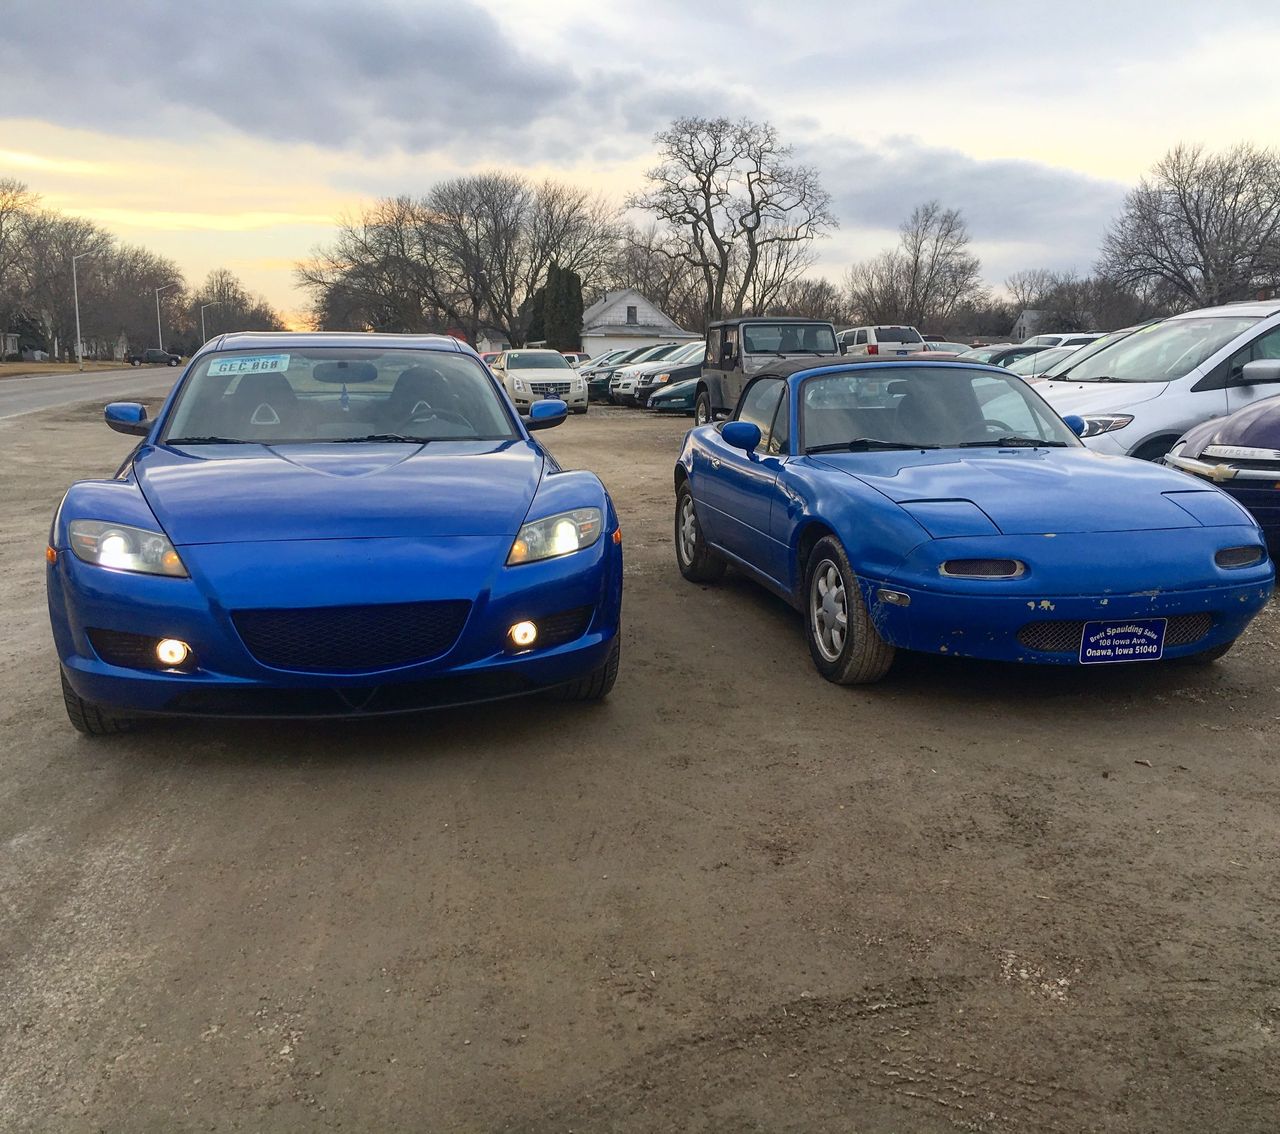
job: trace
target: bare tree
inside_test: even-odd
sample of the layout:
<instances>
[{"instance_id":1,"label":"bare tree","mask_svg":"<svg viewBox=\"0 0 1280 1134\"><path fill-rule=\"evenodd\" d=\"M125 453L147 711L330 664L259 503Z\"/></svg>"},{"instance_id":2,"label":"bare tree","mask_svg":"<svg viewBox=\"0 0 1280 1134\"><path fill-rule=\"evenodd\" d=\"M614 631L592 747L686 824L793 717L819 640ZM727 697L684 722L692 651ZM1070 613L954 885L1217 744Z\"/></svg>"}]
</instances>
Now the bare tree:
<instances>
[{"instance_id":1,"label":"bare tree","mask_svg":"<svg viewBox=\"0 0 1280 1134\"><path fill-rule=\"evenodd\" d=\"M1004 286L1012 298L1014 305L1020 310L1039 309L1046 295L1054 285L1056 277L1052 271L1042 268L1034 268L1021 270L1013 273L1005 279Z\"/></svg>"},{"instance_id":2,"label":"bare tree","mask_svg":"<svg viewBox=\"0 0 1280 1134\"><path fill-rule=\"evenodd\" d=\"M429 299L430 288L418 250L419 209L408 197L384 198L354 216L340 217L335 243L316 250L310 259L295 266L295 280L312 295L313 320L321 329L348 329L414 332L440 329L440 315Z\"/></svg>"},{"instance_id":3,"label":"bare tree","mask_svg":"<svg viewBox=\"0 0 1280 1134\"><path fill-rule=\"evenodd\" d=\"M8 331L13 320L21 312L22 285L19 270L26 246L24 221L36 207L38 199L24 183L10 178L0 178L0 332Z\"/></svg>"},{"instance_id":4,"label":"bare tree","mask_svg":"<svg viewBox=\"0 0 1280 1134\"><path fill-rule=\"evenodd\" d=\"M983 290L980 261L968 251L970 237L959 210L944 208L934 199L917 207L901 228L902 251L907 272L905 318L910 324L920 326L947 323L959 303L973 301Z\"/></svg>"},{"instance_id":5,"label":"bare tree","mask_svg":"<svg viewBox=\"0 0 1280 1134\"><path fill-rule=\"evenodd\" d=\"M703 279L709 318L743 310L763 260L778 243L806 244L838 224L829 209L830 198L812 167L791 163L792 148L782 143L772 124L722 118L683 117L655 135L662 163L647 172L648 189L629 198L628 206L646 210L670 227L676 241L674 254L699 271Z\"/></svg>"},{"instance_id":6,"label":"bare tree","mask_svg":"<svg viewBox=\"0 0 1280 1134\"><path fill-rule=\"evenodd\" d=\"M707 303L702 274L680 255L676 239L669 228L653 222L642 229L628 226L618 240L603 290L637 289L682 327L700 329L706 317ZM590 295L590 299L600 298L598 293Z\"/></svg>"},{"instance_id":7,"label":"bare tree","mask_svg":"<svg viewBox=\"0 0 1280 1134\"><path fill-rule=\"evenodd\" d=\"M357 325L397 330L461 330L472 343L484 331L494 330L517 345L523 341L532 312L531 298L544 283L552 260L595 284L605 278L617 241L616 209L593 193L549 181L534 185L517 174L489 173L441 181L419 200L403 197L383 199L354 219L342 219L335 244L321 249L295 270L298 282L312 294L314 320L325 326Z\"/></svg>"},{"instance_id":8,"label":"bare tree","mask_svg":"<svg viewBox=\"0 0 1280 1134\"><path fill-rule=\"evenodd\" d=\"M847 318L845 298L838 287L826 278L803 277L789 281L780 288L773 302L768 309L767 314L794 316L843 323Z\"/></svg>"},{"instance_id":9,"label":"bare tree","mask_svg":"<svg viewBox=\"0 0 1280 1134\"><path fill-rule=\"evenodd\" d=\"M739 306L743 314L759 314L765 312L778 298L784 287L800 278L817 259L810 242L766 239L759 247L757 259L750 276L745 276L750 267L736 255L733 262L734 278L740 271L745 278L735 280L735 293L745 296Z\"/></svg>"},{"instance_id":10,"label":"bare tree","mask_svg":"<svg viewBox=\"0 0 1280 1134\"><path fill-rule=\"evenodd\" d=\"M1213 305L1249 297L1258 290L1280 284L1280 152L1243 143L1221 154L1207 154L1202 147L1180 145L1165 155L1127 198L1122 211L1103 240L1099 268L1103 275L1126 284L1162 281L1187 307Z\"/></svg>"},{"instance_id":11,"label":"bare tree","mask_svg":"<svg viewBox=\"0 0 1280 1134\"><path fill-rule=\"evenodd\" d=\"M899 246L851 268L846 278L847 299L856 319L872 323L902 322L919 327L947 327L957 312L980 304L985 296L980 261L968 251L970 237L959 210L943 208L936 200L918 206L900 228Z\"/></svg>"},{"instance_id":12,"label":"bare tree","mask_svg":"<svg viewBox=\"0 0 1280 1134\"><path fill-rule=\"evenodd\" d=\"M871 259L852 265L845 276L846 305L852 322L863 324L889 324L903 321L907 302L906 264L900 249L886 249Z\"/></svg>"},{"instance_id":13,"label":"bare tree","mask_svg":"<svg viewBox=\"0 0 1280 1134\"><path fill-rule=\"evenodd\" d=\"M191 294L184 316L184 323L188 331L189 349L194 350L204 341L202 334L213 335L230 331L260 331L285 329L280 316L263 297L251 294L240 279L227 268L218 268L211 271L201 285ZM202 308L208 309L204 314L202 331Z\"/></svg>"}]
</instances>

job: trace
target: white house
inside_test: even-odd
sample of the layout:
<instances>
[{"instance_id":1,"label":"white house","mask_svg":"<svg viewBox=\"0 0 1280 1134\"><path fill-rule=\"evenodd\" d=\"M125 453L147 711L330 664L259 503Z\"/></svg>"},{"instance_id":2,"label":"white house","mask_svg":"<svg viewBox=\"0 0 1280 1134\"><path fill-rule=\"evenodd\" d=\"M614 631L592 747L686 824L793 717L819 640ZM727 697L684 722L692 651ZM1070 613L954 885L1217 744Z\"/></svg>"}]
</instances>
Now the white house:
<instances>
[{"instance_id":1,"label":"white house","mask_svg":"<svg viewBox=\"0 0 1280 1134\"><path fill-rule=\"evenodd\" d=\"M607 293L584 312L581 342L582 350L594 358L614 348L638 347L650 343L675 341L680 342L700 340L703 335L684 330L634 288Z\"/></svg>"},{"instance_id":2,"label":"white house","mask_svg":"<svg viewBox=\"0 0 1280 1134\"><path fill-rule=\"evenodd\" d=\"M1024 309L1015 323L1010 336L1010 342L1020 343L1033 336L1038 332L1043 315L1042 311L1034 309Z\"/></svg>"}]
</instances>

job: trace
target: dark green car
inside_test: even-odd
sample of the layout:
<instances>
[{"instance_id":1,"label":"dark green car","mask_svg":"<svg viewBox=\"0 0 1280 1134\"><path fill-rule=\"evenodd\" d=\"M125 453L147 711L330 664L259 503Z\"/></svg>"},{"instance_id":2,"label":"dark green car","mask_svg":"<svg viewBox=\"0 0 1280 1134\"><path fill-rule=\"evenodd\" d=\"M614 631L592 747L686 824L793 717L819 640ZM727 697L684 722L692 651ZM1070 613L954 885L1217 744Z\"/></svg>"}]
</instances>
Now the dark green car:
<instances>
[{"instance_id":1,"label":"dark green car","mask_svg":"<svg viewBox=\"0 0 1280 1134\"><path fill-rule=\"evenodd\" d=\"M694 378L674 383L656 390L649 398L646 408L658 412L693 414L695 406L699 379Z\"/></svg>"}]
</instances>

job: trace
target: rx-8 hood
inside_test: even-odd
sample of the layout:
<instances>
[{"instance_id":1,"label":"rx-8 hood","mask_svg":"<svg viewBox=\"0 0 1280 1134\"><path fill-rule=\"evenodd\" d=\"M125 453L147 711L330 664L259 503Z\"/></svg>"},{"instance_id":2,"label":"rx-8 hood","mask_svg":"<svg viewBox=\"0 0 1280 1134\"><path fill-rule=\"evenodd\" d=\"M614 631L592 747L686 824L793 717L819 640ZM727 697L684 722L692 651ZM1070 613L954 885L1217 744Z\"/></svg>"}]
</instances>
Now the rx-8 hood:
<instances>
[{"instance_id":1,"label":"rx-8 hood","mask_svg":"<svg viewBox=\"0 0 1280 1134\"><path fill-rule=\"evenodd\" d=\"M416 448L401 444L345 444L200 446L178 449L146 446L135 459L133 472L150 508L176 546L264 541L469 536L513 536L526 516L547 462L531 441L515 440L500 442L433 442Z\"/></svg>"}]
</instances>

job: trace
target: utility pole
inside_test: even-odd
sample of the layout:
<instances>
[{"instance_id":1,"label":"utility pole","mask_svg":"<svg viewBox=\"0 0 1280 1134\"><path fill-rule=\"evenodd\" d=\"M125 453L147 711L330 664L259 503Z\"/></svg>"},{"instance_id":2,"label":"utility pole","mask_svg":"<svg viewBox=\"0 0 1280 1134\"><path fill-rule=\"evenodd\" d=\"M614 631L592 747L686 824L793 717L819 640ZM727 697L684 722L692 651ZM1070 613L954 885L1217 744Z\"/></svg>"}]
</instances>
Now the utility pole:
<instances>
[{"instance_id":1,"label":"utility pole","mask_svg":"<svg viewBox=\"0 0 1280 1134\"><path fill-rule=\"evenodd\" d=\"M205 317L204 312L207 307L219 305L221 301L215 301L202 305L200 309L202 340L202 344L207 341L207 334L205 330Z\"/></svg>"},{"instance_id":2,"label":"utility pole","mask_svg":"<svg viewBox=\"0 0 1280 1134\"><path fill-rule=\"evenodd\" d=\"M73 280L73 289L76 324L76 347L78 366L78 370L83 371L83 361L80 313L78 299L78 283L76 265L78 259L92 255L92 252L84 252L72 256Z\"/></svg>"}]
</instances>

